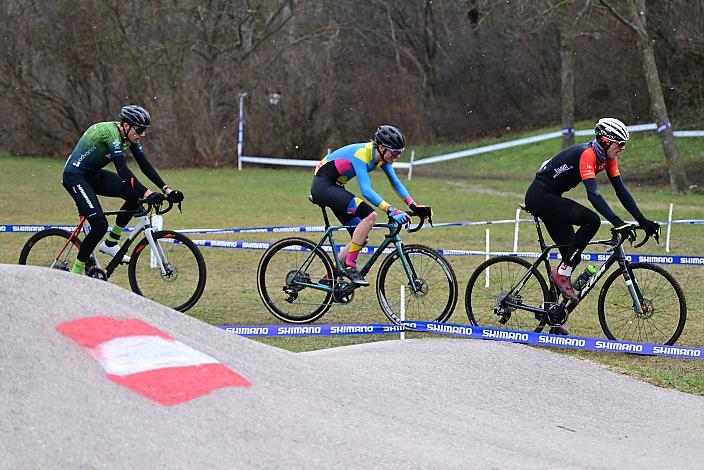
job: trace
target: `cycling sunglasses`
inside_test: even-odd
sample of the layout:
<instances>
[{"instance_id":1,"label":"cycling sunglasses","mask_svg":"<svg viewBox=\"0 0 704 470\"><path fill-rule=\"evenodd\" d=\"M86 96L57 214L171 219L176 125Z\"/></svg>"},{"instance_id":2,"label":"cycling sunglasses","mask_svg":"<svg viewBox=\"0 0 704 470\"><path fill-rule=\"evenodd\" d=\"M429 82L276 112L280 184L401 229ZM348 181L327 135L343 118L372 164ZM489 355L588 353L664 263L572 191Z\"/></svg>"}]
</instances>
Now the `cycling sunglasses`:
<instances>
[{"instance_id":1,"label":"cycling sunglasses","mask_svg":"<svg viewBox=\"0 0 704 470\"><path fill-rule=\"evenodd\" d=\"M149 126L133 126L133 128L137 134L141 135L141 134L145 133Z\"/></svg>"},{"instance_id":2,"label":"cycling sunglasses","mask_svg":"<svg viewBox=\"0 0 704 470\"><path fill-rule=\"evenodd\" d=\"M404 148L398 149L387 149L389 148L385 149L390 152L392 156L396 157L397 156L401 154L403 152Z\"/></svg>"},{"instance_id":3,"label":"cycling sunglasses","mask_svg":"<svg viewBox=\"0 0 704 470\"><path fill-rule=\"evenodd\" d=\"M609 141L618 144L619 148L624 148L627 142L625 141Z\"/></svg>"}]
</instances>

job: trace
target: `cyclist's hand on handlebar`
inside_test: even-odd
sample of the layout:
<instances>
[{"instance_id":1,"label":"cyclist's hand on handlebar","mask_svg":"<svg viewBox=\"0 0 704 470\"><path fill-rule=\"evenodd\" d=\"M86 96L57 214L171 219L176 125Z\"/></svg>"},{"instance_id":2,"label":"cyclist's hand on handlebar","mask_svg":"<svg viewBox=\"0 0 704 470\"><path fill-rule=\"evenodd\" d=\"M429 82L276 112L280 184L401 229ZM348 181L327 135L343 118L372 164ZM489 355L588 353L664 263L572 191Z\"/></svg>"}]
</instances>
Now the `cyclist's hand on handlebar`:
<instances>
[{"instance_id":1,"label":"cyclist's hand on handlebar","mask_svg":"<svg viewBox=\"0 0 704 470\"><path fill-rule=\"evenodd\" d=\"M166 198L167 196L168 201L175 204L180 203L184 200L184 195L181 191L177 190L172 190L167 194Z\"/></svg>"},{"instance_id":2,"label":"cyclist's hand on handlebar","mask_svg":"<svg viewBox=\"0 0 704 470\"><path fill-rule=\"evenodd\" d=\"M389 217L394 219L397 222L402 225L407 223L411 220L409 216L406 212L398 210L393 206L389 208L387 213Z\"/></svg>"},{"instance_id":3,"label":"cyclist's hand on handlebar","mask_svg":"<svg viewBox=\"0 0 704 470\"><path fill-rule=\"evenodd\" d=\"M431 206L423 205L417 205L414 203L410 203L409 207L415 214L424 219L432 217L432 210Z\"/></svg>"},{"instance_id":4,"label":"cyclist's hand on handlebar","mask_svg":"<svg viewBox=\"0 0 704 470\"><path fill-rule=\"evenodd\" d=\"M144 199L150 204L156 206L158 206L162 204L164 200L164 195L160 193L156 192L152 192Z\"/></svg>"},{"instance_id":5,"label":"cyclist's hand on handlebar","mask_svg":"<svg viewBox=\"0 0 704 470\"><path fill-rule=\"evenodd\" d=\"M639 226L645 231L646 235L650 236L654 236L659 239L660 224L652 220L646 219L642 219L644 220L639 221Z\"/></svg>"},{"instance_id":6,"label":"cyclist's hand on handlebar","mask_svg":"<svg viewBox=\"0 0 704 470\"><path fill-rule=\"evenodd\" d=\"M624 224L612 228L612 233L621 235L625 239L627 239L633 243L636 239L636 234L635 230L636 226L632 224L624 223Z\"/></svg>"}]
</instances>

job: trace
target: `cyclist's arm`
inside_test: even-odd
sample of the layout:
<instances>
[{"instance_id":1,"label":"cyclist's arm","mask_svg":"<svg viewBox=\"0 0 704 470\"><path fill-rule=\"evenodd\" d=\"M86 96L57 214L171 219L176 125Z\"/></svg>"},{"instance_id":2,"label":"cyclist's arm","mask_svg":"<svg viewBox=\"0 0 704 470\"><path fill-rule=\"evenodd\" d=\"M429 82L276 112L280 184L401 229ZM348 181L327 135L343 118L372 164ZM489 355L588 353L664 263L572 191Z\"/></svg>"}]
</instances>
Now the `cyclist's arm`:
<instances>
[{"instance_id":1,"label":"cyclist's arm","mask_svg":"<svg viewBox=\"0 0 704 470\"><path fill-rule=\"evenodd\" d=\"M136 191L140 197L145 196L148 190L136 177L128 167L127 167L125 154L121 152L112 152L112 158L118 174L124 181L128 183L130 187Z\"/></svg>"},{"instance_id":2,"label":"cyclist's arm","mask_svg":"<svg viewBox=\"0 0 704 470\"><path fill-rule=\"evenodd\" d=\"M587 191L587 197L596 210L611 223L614 227L618 227L624 224L623 220L615 214L599 191L596 178L589 178L582 181Z\"/></svg>"},{"instance_id":3,"label":"cyclist's arm","mask_svg":"<svg viewBox=\"0 0 704 470\"><path fill-rule=\"evenodd\" d=\"M414 202L408 191L398 178L391 164L383 163L382 168L395 191L400 198L403 199L407 206L409 206Z\"/></svg>"},{"instance_id":4,"label":"cyclist's arm","mask_svg":"<svg viewBox=\"0 0 704 470\"><path fill-rule=\"evenodd\" d=\"M356 158L352 158L351 162L357 178L357 180L362 196L375 206L379 207L382 211L386 212L391 205L385 201L374 190L371 185L371 182L366 164L362 161Z\"/></svg>"},{"instance_id":5,"label":"cyclist's arm","mask_svg":"<svg viewBox=\"0 0 704 470\"><path fill-rule=\"evenodd\" d=\"M638 207L635 201L619 175L617 175L609 178L619 200L629 213L633 216L636 221L641 221L646 219Z\"/></svg>"},{"instance_id":6,"label":"cyclist's arm","mask_svg":"<svg viewBox=\"0 0 704 470\"><path fill-rule=\"evenodd\" d=\"M130 149L141 171L145 175L158 187L164 192L168 187L156 170L147 159L140 144L135 144L130 146Z\"/></svg>"}]
</instances>

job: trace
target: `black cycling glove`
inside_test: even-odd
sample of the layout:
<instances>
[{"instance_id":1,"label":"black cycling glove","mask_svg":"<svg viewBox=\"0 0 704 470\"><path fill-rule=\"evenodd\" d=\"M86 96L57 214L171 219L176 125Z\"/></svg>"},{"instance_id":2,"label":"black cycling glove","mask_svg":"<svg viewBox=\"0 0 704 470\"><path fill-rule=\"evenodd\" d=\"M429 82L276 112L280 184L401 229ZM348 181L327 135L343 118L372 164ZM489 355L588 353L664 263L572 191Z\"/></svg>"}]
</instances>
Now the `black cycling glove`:
<instances>
[{"instance_id":1,"label":"black cycling glove","mask_svg":"<svg viewBox=\"0 0 704 470\"><path fill-rule=\"evenodd\" d=\"M146 198L146 200L149 204L158 206L162 204L164 200L164 195L160 193L156 192L151 192Z\"/></svg>"},{"instance_id":2,"label":"black cycling glove","mask_svg":"<svg viewBox=\"0 0 704 470\"><path fill-rule=\"evenodd\" d=\"M167 196L168 201L175 204L180 203L184 200L184 195L181 191L177 190L172 190Z\"/></svg>"},{"instance_id":3,"label":"black cycling glove","mask_svg":"<svg viewBox=\"0 0 704 470\"><path fill-rule=\"evenodd\" d=\"M651 236L658 235L660 228L660 224L652 220L647 219L639 220L639 225L644 229L647 235Z\"/></svg>"},{"instance_id":4,"label":"black cycling glove","mask_svg":"<svg viewBox=\"0 0 704 470\"><path fill-rule=\"evenodd\" d=\"M612 233L619 234L623 236L623 238L627 239L632 242L636 240L635 226L627 223L622 225L612 228Z\"/></svg>"}]
</instances>

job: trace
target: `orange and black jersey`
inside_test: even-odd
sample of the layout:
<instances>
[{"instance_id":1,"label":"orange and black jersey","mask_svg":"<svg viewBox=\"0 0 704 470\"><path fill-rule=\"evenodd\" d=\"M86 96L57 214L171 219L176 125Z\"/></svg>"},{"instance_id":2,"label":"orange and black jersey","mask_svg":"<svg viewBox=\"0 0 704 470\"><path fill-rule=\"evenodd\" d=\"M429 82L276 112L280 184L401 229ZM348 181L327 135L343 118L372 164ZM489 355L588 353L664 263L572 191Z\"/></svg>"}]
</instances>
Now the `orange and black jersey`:
<instances>
[{"instance_id":1,"label":"orange and black jersey","mask_svg":"<svg viewBox=\"0 0 704 470\"><path fill-rule=\"evenodd\" d=\"M592 142L576 145L562 151L550 159L544 162L536 174L535 180L544 191L561 196L564 193L577 186L581 182L585 185L588 199L599 213L615 226L623 225L623 220L615 214L599 191L596 176L600 171L605 170L619 200L630 214L638 221L645 219L632 196L621 179L616 158L600 162L596 152L604 155L605 151L601 149L596 141Z\"/></svg>"},{"instance_id":2,"label":"orange and black jersey","mask_svg":"<svg viewBox=\"0 0 704 470\"><path fill-rule=\"evenodd\" d=\"M536 175L536 179L552 192L559 194L566 192L575 187L582 181L595 178L600 171L605 170L611 179L620 175L616 158L600 164L591 143L584 143L567 148L542 164Z\"/></svg>"}]
</instances>

